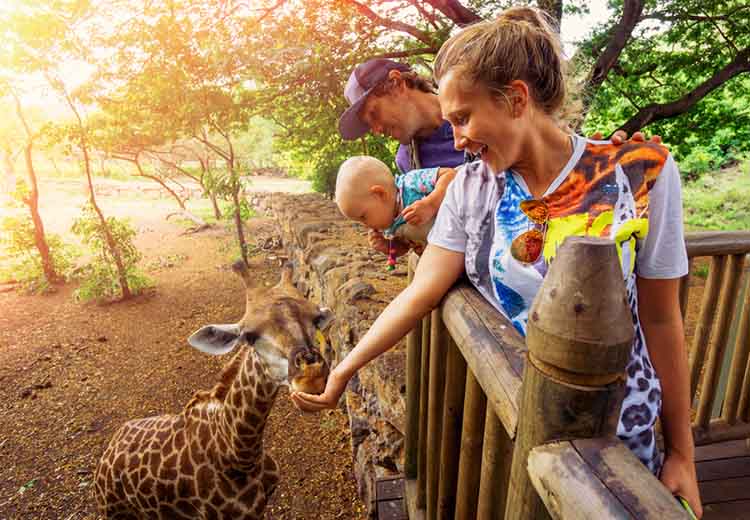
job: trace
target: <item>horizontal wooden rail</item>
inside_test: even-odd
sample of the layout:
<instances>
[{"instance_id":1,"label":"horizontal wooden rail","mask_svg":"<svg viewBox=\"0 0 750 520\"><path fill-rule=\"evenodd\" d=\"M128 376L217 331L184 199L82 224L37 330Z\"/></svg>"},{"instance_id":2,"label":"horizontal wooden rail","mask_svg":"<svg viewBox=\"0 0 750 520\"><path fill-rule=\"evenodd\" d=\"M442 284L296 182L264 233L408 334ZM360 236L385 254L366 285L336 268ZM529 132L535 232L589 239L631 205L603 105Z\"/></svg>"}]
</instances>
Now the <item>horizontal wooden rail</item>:
<instances>
[{"instance_id":1,"label":"horizontal wooden rail","mask_svg":"<svg viewBox=\"0 0 750 520\"><path fill-rule=\"evenodd\" d=\"M604 519L673 520L685 520L688 516L671 494L643 464L619 440L601 439L582 439L546 444L533 449L528 457L528 473L535 488L553 519L598 520Z\"/></svg>"},{"instance_id":2,"label":"horizontal wooden rail","mask_svg":"<svg viewBox=\"0 0 750 520\"><path fill-rule=\"evenodd\" d=\"M445 326L452 337L477 381L487 396L488 406L492 408L501 421L512 440L514 437L518 419L518 396L520 391L526 346L523 339L510 322L501 315L474 289L466 283L461 283L449 292L442 303L442 316Z\"/></svg>"},{"instance_id":3,"label":"horizontal wooden rail","mask_svg":"<svg viewBox=\"0 0 750 520\"><path fill-rule=\"evenodd\" d=\"M690 232L685 234L686 247L688 256L692 257L744 254L750 253L750 231L735 231L731 232L719 231L712 231L708 232Z\"/></svg>"}]
</instances>

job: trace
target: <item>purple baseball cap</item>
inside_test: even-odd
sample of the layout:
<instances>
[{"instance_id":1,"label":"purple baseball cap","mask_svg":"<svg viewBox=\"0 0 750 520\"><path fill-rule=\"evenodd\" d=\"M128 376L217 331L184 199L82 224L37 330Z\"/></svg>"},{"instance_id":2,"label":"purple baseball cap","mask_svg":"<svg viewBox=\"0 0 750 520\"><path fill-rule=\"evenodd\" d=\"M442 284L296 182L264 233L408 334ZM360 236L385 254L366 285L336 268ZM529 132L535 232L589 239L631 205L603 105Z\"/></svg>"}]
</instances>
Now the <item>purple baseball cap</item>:
<instances>
[{"instance_id":1,"label":"purple baseball cap","mask_svg":"<svg viewBox=\"0 0 750 520\"><path fill-rule=\"evenodd\" d=\"M387 79L389 71L396 70L403 72L409 71L412 69L407 65L383 58L369 60L356 66L352 72L345 87L344 95L351 106L342 114L339 120L339 130L342 137L347 140L356 139L366 134L370 129L368 125L360 119L359 113L367 97L372 91L376 87Z\"/></svg>"}]
</instances>

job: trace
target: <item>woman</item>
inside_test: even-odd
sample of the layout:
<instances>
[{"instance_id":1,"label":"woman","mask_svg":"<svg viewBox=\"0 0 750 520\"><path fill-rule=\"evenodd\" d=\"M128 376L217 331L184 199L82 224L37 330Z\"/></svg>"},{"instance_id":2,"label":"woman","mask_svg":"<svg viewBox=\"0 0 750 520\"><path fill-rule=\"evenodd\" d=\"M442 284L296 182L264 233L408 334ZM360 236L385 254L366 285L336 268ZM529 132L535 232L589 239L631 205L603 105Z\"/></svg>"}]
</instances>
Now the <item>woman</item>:
<instances>
[{"instance_id":1,"label":"woman","mask_svg":"<svg viewBox=\"0 0 750 520\"><path fill-rule=\"evenodd\" d=\"M495 20L468 27L445 43L436 57L435 70L443 116L452 123L456 148L480 155L481 160L463 167L451 185L441 207L413 281L384 311L350 354L332 372L323 395L293 394L292 399L302 410L315 411L335 406L349 379L362 366L392 346L438 303L464 270L479 291L525 335L528 309L542 282L548 264L567 235L591 235L612 238L617 245L633 317L635 333L618 436L672 492L684 497L699 517L702 511L697 487L689 413L689 389L681 314L678 302L678 279L688 272L683 234L679 173L667 149L652 143L615 146L608 142L589 140L562 132L556 118L565 96L560 44L556 33L541 12L528 8L512 8ZM663 461L654 441L654 423L660 415L666 450Z\"/></svg>"}]
</instances>

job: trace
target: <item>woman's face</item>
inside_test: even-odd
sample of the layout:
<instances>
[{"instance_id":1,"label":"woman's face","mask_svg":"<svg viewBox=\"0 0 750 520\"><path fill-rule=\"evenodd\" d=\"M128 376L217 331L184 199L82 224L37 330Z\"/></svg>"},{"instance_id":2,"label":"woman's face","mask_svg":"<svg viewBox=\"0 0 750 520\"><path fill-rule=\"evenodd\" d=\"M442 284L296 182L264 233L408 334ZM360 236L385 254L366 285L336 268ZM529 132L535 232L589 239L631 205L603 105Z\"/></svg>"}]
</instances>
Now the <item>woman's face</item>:
<instances>
[{"instance_id":1,"label":"woman's face","mask_svg":"<svg viewBox=\"0 0 750 520\"><path fill-rule=\"evenodd\" d=\"M520 118L512 116L509 102L504 98L493 94L482 84L471 84L455 69L448 72L440 81L438 94L443 116L453 127L454 143L456 150L466 150L478 156L496 173L506 170L513 165L519 154L522 128Z\"/></svg>"}]
</instances>

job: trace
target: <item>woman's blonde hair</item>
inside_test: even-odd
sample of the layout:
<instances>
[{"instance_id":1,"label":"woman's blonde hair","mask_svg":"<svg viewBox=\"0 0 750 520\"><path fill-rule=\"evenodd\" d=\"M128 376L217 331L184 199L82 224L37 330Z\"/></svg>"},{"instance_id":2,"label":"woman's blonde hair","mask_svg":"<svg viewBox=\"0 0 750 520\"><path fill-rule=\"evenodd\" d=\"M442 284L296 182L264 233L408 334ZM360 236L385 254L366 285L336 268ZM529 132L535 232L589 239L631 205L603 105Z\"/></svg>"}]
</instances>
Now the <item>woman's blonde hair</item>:
<instances>
[{"instance_id":1,"label":"woman's blonde hair","mask_svg":"<svg viewBox=\"0 0 750 520\"><path fill-rule=\"evenodd\" d=\"M538 107L551 116L559 116L565 97L565 78L561 47L555 24L551 17L542 11L529 7L514 7L503 11L496 20L479 22L466 28L446 41L437 54L434 66L434 74L437 81L453 69L472 83L479 81L496 94L504 96L509 83L514 80L523 80L529 87L530 94Z\"/></svg>"}]
</instances>

